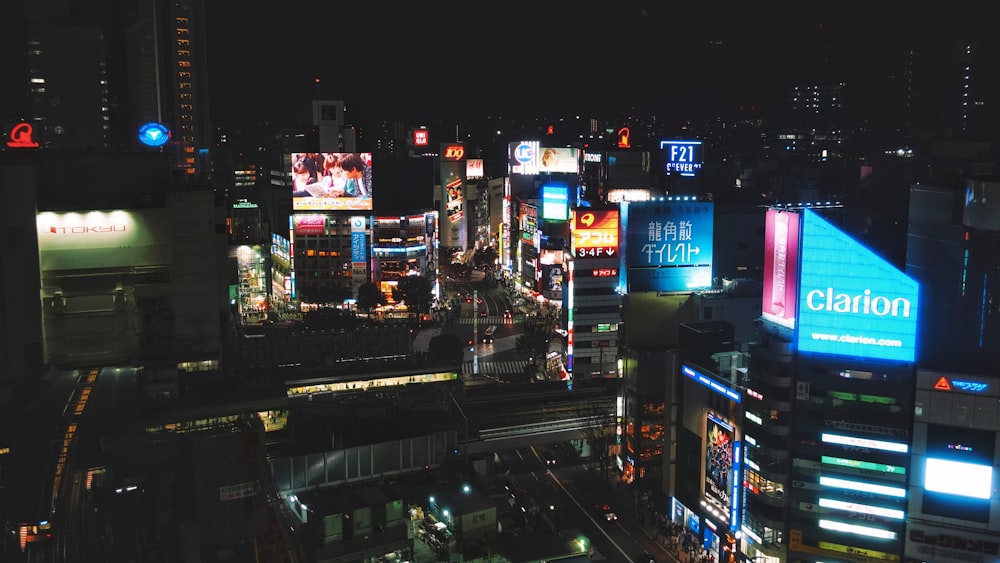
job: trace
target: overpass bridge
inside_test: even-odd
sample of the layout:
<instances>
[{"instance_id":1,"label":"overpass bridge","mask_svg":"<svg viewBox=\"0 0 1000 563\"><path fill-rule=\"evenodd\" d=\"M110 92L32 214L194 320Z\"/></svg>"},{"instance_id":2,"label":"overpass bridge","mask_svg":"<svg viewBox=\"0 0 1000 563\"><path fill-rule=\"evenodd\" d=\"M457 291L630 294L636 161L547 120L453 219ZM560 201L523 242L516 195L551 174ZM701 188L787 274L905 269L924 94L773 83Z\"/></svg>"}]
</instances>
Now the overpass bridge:
<instances>
[{"instance_id":1,"label":"overpass bridge","mask_svg":"<svg viewBox=\"0 0 1000 563\"><path fill-rule=\"evenodd\" d=\"M460 403L461 410L468 419L468 450L469 454L575 439L587 438L597 429L610 427L615 421L615 407L617 399L617 380L578 381L570 391L565 382L547 382L519 385L502 385L467 387Z\"/></svg>"}]
</instances>

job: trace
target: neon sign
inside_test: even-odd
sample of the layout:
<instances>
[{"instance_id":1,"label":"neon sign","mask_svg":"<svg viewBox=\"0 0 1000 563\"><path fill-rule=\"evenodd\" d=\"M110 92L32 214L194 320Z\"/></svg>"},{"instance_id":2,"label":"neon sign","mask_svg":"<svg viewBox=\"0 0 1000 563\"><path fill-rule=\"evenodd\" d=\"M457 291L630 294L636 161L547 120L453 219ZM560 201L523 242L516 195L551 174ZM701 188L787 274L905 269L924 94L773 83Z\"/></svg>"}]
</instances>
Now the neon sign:
<instances>
[{"instance_id":1,"label":"neon sign","mask_svg":"<svg viewBox=\"0 0 1000 563\"><path fill-rule=\"evenodd\" d=\"M617 131L618 136L617 147L620 148L631 148L630 139L630 129L627 127L623 127Z\"/></svg>"},{"instance_id":2,"label":"neon sign","mask_svg":"<svg viewBox=\"0 0 1000 563\"><path fill-rule=\"evenodd\" d=\"M693 177L701 169L702 163L702 142L691 140L678 140L674 141L661 141L660 146L661 150L667 149L667 158L665 170L668 174L672 173L676 173L686 177Z\"/></svg>"},{"instance_id":3,"label":"neon sign","mask_svg":"<svg viewBox=\"0 0 1000 563\"><path fill-rule=\"evenodd\" d=\"M615 210L593 210L595 211L574 212L572 223L573 243L574 255L578 258L609 258L618 256L619 244L619 212ZM617 270L608 276L618 276Z\"/></svg>"},{"instance_id":4,"label":"neon sign","mask_svg":"<svg viewBox=\"0 0 1000 563\"><path fill-rule=\"evenodd\" d=\"M426 129L417 129L413 131L413 142L414 146L427 146L429 143L429 131Z\"/></svg>"},{"instance_id":5,"label":"neon sign","mask_svg":"<svg viewBox=\"0 0 1000 563\"><path fill-rule=\"evenodd\" d=\"M741 403L742 399L741 394L737 391L729 388L725 386L704 374L697 371L686 365L682 365L682 373L686 376L706 387L727 398L736 403Z\"/></svg>"},{"instance_id":6,"label":"neon sign","mask_svg":"<svg viewBox=\"0 0 1000 563\"><path fill-rule=\"evenodd\" d=\"M11 148L36 148L40 145L33 140L33 127L28 123L22 122L17 124L11 129L7 146Z\"/></svg>"},{"instance_id":7,"label":"neon sign","mask_svg":"<svg viewBox=\"0 0 1000 563\"><path fill-rule=\"evenodd\" d=\"M969 381L955 380L953 379L949 381L946 377L942 376L934 385L934 389L945 391L957 390L975 393L982 393L988 391L990 387L988 383Z\"/></svg>"},{"instance_id":8,"label":"neon sign","mask_svg":"<svg viewBox=\"0 0 1000 563\"><path fill-rule=\"evenodd\" d=\"M464 159L465 150L463 145L447 145L442 152L442 159L456 161Z\"/></svg>"},{"instance_id":9,"label":"neon sign","mask_svg":"<svg viewBox=\"0 0 1000 563\"><path fill-rule=\"evenodd\" d=\"M138 133L138 140L145 145L152 147L158 147L164 145L169 141L171 134L167 127L160 123L154 122L150 122L141 126Z\"/></svg>"}]
</instances>

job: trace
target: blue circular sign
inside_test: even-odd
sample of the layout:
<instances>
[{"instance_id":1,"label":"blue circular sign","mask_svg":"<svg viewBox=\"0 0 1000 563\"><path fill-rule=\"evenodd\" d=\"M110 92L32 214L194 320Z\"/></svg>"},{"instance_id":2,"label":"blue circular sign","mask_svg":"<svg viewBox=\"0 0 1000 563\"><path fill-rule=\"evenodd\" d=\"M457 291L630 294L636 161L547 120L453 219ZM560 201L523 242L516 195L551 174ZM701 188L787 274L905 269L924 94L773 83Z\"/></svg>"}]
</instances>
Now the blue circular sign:
<instances>
[{"instance_id":1,"label":"blue circular sign","mask_svg":"<svg viewBox=\"0 0 1000 563\"><path fill-rule=\"evenodd\" d=\"M534 154L532 147L526 143L521 143L515 148L514 155L515 159L519 162L526 164L532 161Z\"/></svg>"},{"instance_id":2,"label":"blue circular sign","mask_svg":"<svg viewBox=\"0 0 1000 563\"><path fill-rule=\"evenodd\" d=\"M169 141L171 135L169 129L161 123L154 122L150 122L141 126L139 130L138 137L139 141L144 144L151 147L158 147L163 145Z\"/></svg>"}]
</instances>

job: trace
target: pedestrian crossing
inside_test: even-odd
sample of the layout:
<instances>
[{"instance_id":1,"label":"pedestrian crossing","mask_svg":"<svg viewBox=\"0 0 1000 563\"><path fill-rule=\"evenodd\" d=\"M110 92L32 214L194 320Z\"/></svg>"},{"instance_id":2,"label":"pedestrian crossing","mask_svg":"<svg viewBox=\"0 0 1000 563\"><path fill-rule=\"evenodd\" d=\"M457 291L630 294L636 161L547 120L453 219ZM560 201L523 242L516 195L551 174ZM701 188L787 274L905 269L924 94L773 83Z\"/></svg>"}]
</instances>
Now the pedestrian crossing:
<instances>
[{"instance_id":1,"label":"pedestrian crossing","mask_svg":"<svg viewBox=\"0 0 1000 563\"><path fill-rule=\"evenodd\" d=\"M527 364L527 360L519 361L479 361L478 366L480 375L523 375ZM474 375L473 361L463 361L462 371L463 375Z\"/></svg>"},{"instance_id":2,"label":"pedestrian crossing","mask_svg":"<svg viewBox=\"0 0 1000 563\"><path fill-rule=\"evenodd\" d=\"M491 325L497 325L512 324L516 321L509 319L504 319L498 315L493 315L485 317L478 317L478 322L479 326L483 327ZM475 319L472 317L460 317L456 322L457 324L468 325L472 325ZM518 314L515 318L517 322L521 321Z\"/></svg>"}]
</instances>

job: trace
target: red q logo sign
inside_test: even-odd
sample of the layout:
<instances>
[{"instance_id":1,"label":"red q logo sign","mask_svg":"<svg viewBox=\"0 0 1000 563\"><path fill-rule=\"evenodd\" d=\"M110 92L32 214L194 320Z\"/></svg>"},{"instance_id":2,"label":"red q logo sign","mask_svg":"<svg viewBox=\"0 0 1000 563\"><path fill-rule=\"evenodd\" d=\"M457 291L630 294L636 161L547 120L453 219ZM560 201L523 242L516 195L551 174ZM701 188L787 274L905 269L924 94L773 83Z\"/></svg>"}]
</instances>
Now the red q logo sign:
<instances>
[{"instance_id":1,"label":"red q logo sign","mask_svg":"<svg viewBox=\"0 0 1000 563\"><path fill-rule=\"evenodd\" d=\"M7 146L13 148L34 148L40 145L32 139L33 130L30 124L25 122L21 122L14 126L10 132L10 140L7 141Z\"/></svg>"}]
</instances>

